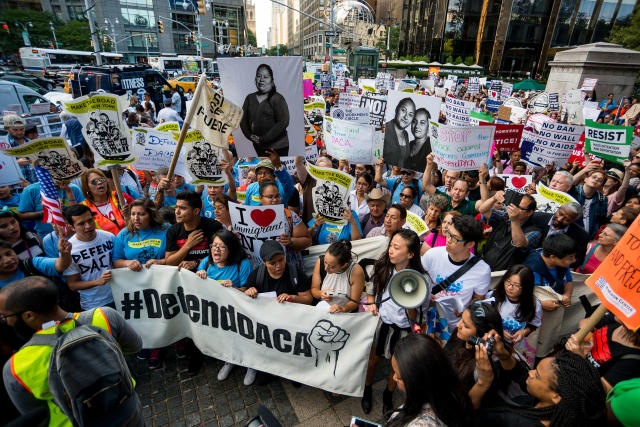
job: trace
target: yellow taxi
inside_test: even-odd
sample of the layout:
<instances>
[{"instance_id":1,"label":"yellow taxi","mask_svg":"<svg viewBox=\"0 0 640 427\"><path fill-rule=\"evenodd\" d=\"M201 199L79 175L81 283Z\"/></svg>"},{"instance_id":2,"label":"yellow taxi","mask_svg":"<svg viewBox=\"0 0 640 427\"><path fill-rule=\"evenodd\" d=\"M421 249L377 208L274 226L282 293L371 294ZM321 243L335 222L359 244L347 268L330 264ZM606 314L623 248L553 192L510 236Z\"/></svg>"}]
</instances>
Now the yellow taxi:
<instances>
[{"instance_id":1,"label":"yellow taxi","mask_svg":"<svg viewBox=\"0 0 640 427\"><path fill-rule=\"evenodd\" d=\"M172 87L179 86L185 91L186 94L189 90L193 93L198 80L198 76L183 75L171 80L168 80L168 82Z\"/></svg>"}]
</instances>

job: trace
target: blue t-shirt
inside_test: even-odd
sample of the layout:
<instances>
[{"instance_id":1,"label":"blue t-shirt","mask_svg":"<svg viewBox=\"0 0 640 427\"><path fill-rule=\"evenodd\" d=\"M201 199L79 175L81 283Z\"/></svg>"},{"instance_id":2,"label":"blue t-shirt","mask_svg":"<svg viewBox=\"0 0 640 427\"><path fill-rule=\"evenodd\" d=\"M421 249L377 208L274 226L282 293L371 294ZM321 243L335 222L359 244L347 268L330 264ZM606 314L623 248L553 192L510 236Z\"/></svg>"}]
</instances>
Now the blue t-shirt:
<instances>
[{"instance_id":1,"label":"blue t-shirt","mask_svg":"<svg viewBox=\"0 0 640 427\"><path fill-rule=\"evenodd\" d=\"M400 204L400 195L403 189L406 187L402 181L401 177L394 177L385 179L387 188L391 191L396 183L396 181L400 181L392 195L391 204ZM418 205L422 194L420 181L416 180L415 181L414 189L419 193L413 202L414 204Z\"/></svg>"},{"instance_id":2,"label":"blue t-shirt","mask_svg":"<svg viewBox=\"0 0 640 427\"><path fill-rule=\"evenodd\" d=\"M163 229L148 229L140 230L132 235L126 227L118 233L114 243L113 254L113 261L118 260L137 260L143 265L151 259L165 259L166 236L167 228Z\"/></svg>"},{"instance_id":3,"label":"blue t-shirt","mask_svg":"<svg viewBox=\"0 0 640 427\"><path fill-rule=\"evenodd\" d=\"M246 159L241 159L236 162L233 167L233 174L236 187L240 187L240 171L239 166L244 166L246 165L251 166L255 166L259 162L259 158L255 158L251 161L247 161Z\"/></svg>"},{"instance_id":4,"label":"blue t-shirt","mask_svg":"<svg viewBox=\"0 0 640 427\"><path fill-rule=\"evenodd\" d=\"M238 265L230 265L220 268L215 263L211 264L207 267L207 263L209 258L207 255L200 263L198 267L198 271L202 270L206 270L208 277L214 280L231 280L234 287L239 288L245 285L252 270L250 261L247 258L242 260L238 269Z\"/></svg>"},{"instance_id":5,"label":"blue t-shirt","mask_svg":"<svg viewBox=\"0 0 640 427\"><path fill-rule=\"evenodd\" d=\"M0 209L6 206L11 210L11 211L16 212L18 211L18 207L21 199L21 195L19 194L13 194L12 197L6 200L0 200Z\"/></svg>"},{"instance_id":6,"label":"blue t-shirt","mask_svg":"<svg viewBox=\"0 0 640 427\"><path fill-rule=\"evenodd\" d=\"M261 205L259 197L259 191L260 185L257 181L248 186L246 190L245 201L244 205L253 206L257 206ZM276 183L278 187L279 193L281 197L281 201L284 205L284 201L285 193L283 187L280 182L276 179Z\"/></svg>"},{"instance_id":7,"label":"blue t-shirt","mask_svg":"<svg viewBox=\"0 0 640 427\"><path fill-rule=\"evenodd\" d=\"M56 258L36 257L31 259L33 267L39 271L45 276L49 277L59 275L55 268L55 264ZM14 281L19 280L26 277L23 271L19 267L14 274L9 278L5 280L0 280L0 288L2 288L8 284Z\"/></svg>"},{"instance_id":8,"label":"blue t-shirt","mask_svg":"<svg viewBox=\"0 0 640 427\"><path fill-rule=\"evenodd\" d=\"M206 191L203 191L202 196L203 207L201 211L201 216L213 219L215 219L214 206L214 200L208 195Z\"/></svg>"},{"instance_id":9,"label":"blue t-shirt","mask_svg":"<svg viewBox=\"0 0 640 427\"><path fill-rule=\"evenodd\" d=\"M351 223L347 223L346 225L336 225L325 222L316 233L313 243L314 245L321 244L330 244L343 239L351 241ZM308 223L308 227L312 227L316 218L312 218ZM356 221L360 234L363 235L362 229L359 222ZM357 214L352 209L352 215L357 219Z\"/></svg>"},{"instance_id":10,"label":"blue t-shirt","mask_svg":"<svg viewBox=\"0 0 640 427\"><path fill-rule=\"evenodd\" d=\"M42 212L42 202L39 183L34 183L25 188L21 196L18 210L21 212ZM39 220L35 222L34 231L42 238L54 230L50 223L43 223ZM75 199L75 203L82 203L85 199L80 188L73 184L69 184ZM66 191L58 189L58 194L63 207L71 205L67 197Z\"/></svg>"}]
</instances>

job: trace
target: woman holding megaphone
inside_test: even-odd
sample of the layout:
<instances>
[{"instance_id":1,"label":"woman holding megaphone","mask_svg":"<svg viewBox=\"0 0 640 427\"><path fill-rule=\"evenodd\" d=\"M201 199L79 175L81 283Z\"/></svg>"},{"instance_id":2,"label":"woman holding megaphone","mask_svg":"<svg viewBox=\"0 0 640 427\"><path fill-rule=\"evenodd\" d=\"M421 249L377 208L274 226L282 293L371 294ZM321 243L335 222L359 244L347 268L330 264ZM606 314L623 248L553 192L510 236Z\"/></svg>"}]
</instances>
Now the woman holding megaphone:
<instances>
[{"instance_id":1,"label":"woman holding megaphone","mask_svg":"<svg viewBox=\"0 0 640 427\"><path fill-rule=\"evenodd\" d=\"M388 248L374 264L374 272L372 277L373 287L367 290L367 298L369 303L375 303L372 310L374 315L379 315L379 321L376 330L369 359L364 392L361 403L362 408L365 413L370 413L372 404L372 384L376 368L382 356L391 360L395 346L400 339L408 335L416 319L416 309L407 309L395 303L390 297L389 283L394 275L405 269L413 269L424 276L425 272L420 261L420 240L416 233L407 229L399 229L392 234ZM388 377L388 382L383 394L383 416L393 409L392 395L397 385L394 379L394 370L392 365ZM428 289L427 299L423 304L428 305Z\"/></svg>"}]
</instances>

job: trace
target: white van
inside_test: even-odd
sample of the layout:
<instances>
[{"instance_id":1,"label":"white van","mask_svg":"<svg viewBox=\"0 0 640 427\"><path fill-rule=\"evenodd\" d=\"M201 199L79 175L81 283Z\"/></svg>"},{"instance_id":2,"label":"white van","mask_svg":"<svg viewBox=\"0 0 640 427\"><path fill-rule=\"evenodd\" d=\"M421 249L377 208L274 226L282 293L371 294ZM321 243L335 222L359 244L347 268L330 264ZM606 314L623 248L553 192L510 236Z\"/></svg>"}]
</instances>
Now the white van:
<instances>
[{"instance_id":1,"label":"white van","mask_svg":"<svg viewBox=\"0 0 640 427\"><path fill-rule=\"evenodd\" d=\"M45 98L34 91L20 84L7 81L0 80L0 115L4 115L4 111L12 111L23 117L25 124L34 124L38 126L38 131L41 137L59 136L62 124L59 118L59 113L53 111L52 104ZM2 122L0 119L0 128L2 128ZM57 112L57 108L54 104L53 106Z\"/></svg>"}]
</instances>

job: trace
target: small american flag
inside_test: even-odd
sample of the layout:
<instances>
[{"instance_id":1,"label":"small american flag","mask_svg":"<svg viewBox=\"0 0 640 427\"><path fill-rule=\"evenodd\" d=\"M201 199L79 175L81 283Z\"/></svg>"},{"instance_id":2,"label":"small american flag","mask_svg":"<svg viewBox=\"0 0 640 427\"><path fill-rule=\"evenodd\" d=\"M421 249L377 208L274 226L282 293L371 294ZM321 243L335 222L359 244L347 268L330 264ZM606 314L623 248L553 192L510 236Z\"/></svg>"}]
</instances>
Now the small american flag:
<instances>
[{"instance_id":1,"label":"small american flag","mask_svg":"<svg viewBox=\"0 0 640 427\"><path fill-rule=\"evenodd\" d=\"M62 208L57 189L49 172L45 169L35 165L36 174L39 180L42 200L43 214L42 223L51 223L63 226L65 225L62 213Z\"/></svg>"}]
</instances>

